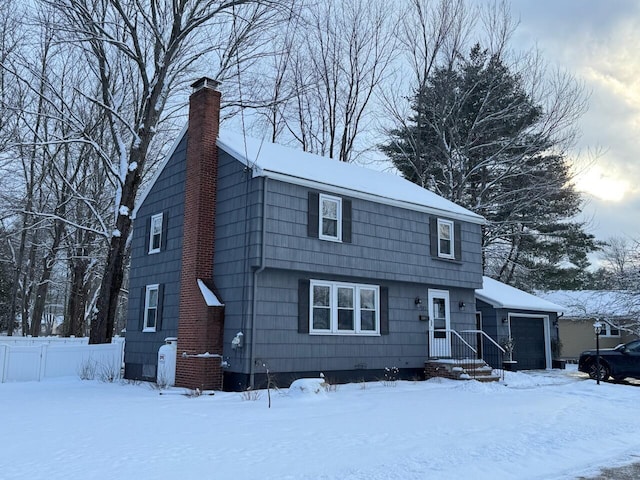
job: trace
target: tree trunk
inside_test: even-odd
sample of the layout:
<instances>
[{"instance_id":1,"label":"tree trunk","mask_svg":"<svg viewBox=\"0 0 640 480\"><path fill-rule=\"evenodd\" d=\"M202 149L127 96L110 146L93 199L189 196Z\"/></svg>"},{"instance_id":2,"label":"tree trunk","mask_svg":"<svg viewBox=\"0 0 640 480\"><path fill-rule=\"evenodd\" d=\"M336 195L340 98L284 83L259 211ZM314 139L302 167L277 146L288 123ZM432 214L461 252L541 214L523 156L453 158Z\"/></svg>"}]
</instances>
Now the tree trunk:
<instances>
[{"instance_id":1,"label":"tree trunk","mask_svg":"<svg viewBox=\"0 0 640 480\"><path fill-rule=\"evenodd\" d=\"M106 261L104 273L101 283L96 307L97 311L91 326L89 344L111 343L118 307L118 302L123 282L125 264L127 257L127 241L132 232L133 223L129 214L119 214L116 219L116 231L112 234ZM141 143L139 147L132 150L129 156L132 164L136 164L140 167L132 171L128 170L122 190L121 205L126 206L128 212L133 211L135 199L141 179L139 172L144 162L153 133L141 132Z\"/></svg>"},{"instance_id":2,"label":"tree trunk","mask_svg":"<svg viewBox=\"0 0 640 480\"><path fill-rule=\"evenodd\" d=\"M68 317L65 323L64 336L68 336L85 337L85 312L89 289L89 284L86 278L88 267L87 260L82 259L74 261L70 261L71 281L70 293L67 307L68 313Z\"/></svg>"},{"instance_id":3,"label":"tree trunk","mask_svg":"<svg viewBox=\"0 0 640 480\"><path fill-rule=\"evenodd\" d=\"M51 276L56 259L58 249L60 245L65 227L64 221L56 220L54 224L54 234L52 244L49 253L45 259L42 274L36 290L36 295L32 315L32 335L37 336L34 332L34 325L41 323L44 313Z\"/></svg>"},{"instance_id":4,"label":"tree trunk","mask_svg":"<svg viewBox=\"0 0 640 480\"><path fill-rule=\"evenodd\" d=\"M123 261L125 257L125 239L121 236L114 236L111 240L106 262L104 274L101 281L100 290L96 306L97 310L91 329L89 341L89 344L110 343L112 338L120 291L123 279ZM121 231L123 235L129 235L131 221L125 231Z\"/></svg>"},{"instance_id":5,"label":"tree trunk","mask_svg":"<svg viewBox=\"0 0 640 480\"><path fill-rule=\"evenodd\" d=\"M28 214L24 213L23 216L23 221L22 230L20 238L20 242L17 255L15 259L15 268L11 290L9 313L8 335L12 337L14 328L17 307L18 305L18 294L23 261L26 243L27 229Z\"/></svg>"},{"instance_id":6,"label":"tree trunk","mask_svg":"<svg viewBox=\"0 0 640 480\"><path fill-rule=\"evenodd\" d=\"M31 325L31 329L29 326L29 316L31 299L33 291L33 281L35 277L35 261L37 246L37 232L35 232L32 241L29 254L28 267L25 269L23 277L23 286L22 317L23 335L30 334L34 336L38 336L40 329L40 325Z\"/></svg>"}]
</instances>

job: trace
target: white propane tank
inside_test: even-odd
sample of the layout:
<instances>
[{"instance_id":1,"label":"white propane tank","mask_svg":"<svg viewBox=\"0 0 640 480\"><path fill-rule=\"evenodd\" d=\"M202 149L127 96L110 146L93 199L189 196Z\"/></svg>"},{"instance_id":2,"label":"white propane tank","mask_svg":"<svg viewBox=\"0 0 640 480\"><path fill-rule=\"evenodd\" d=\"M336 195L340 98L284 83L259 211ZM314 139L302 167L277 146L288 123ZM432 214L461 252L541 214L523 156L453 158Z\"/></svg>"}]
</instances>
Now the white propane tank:
<instances>
[{"instance_id":1,"label":"white propane tank","mask_svg":"<svg viewBox=\"0 0 640 480\"><path fill-rule=\"evenodd\" d=\"M165 340L165 345L160 346L158 353L158 358L157 381L158 385L170 387L175 385L176 366L177 358L177 337L167 337Z\"/></svg>"}]
</instances>

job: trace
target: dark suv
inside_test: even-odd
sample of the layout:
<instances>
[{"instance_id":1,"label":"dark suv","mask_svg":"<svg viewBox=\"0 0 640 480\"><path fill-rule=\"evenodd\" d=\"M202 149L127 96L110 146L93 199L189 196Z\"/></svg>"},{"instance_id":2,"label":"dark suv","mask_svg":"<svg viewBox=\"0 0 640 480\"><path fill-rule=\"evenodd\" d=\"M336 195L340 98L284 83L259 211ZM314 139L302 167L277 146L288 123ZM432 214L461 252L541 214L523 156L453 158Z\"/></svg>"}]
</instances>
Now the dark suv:
<instances>
[{"instance_id":1,"label":"dark suv","mask_svg":"<svg viewBox=\"0 0 640 480\"><path fill-rule=\"evenodd\" d=\"M600 368L600 380L606 380L611 377L616 380L621 380L627 377L640 379L640 340L635 340L626 344L619 345L612 349L601 349L599 362ZM584 352L580 355L578 367L579 371L586 373L593 379L597 379L596 354L596 350L590 350Z\"/></svg>"}]
</instances>

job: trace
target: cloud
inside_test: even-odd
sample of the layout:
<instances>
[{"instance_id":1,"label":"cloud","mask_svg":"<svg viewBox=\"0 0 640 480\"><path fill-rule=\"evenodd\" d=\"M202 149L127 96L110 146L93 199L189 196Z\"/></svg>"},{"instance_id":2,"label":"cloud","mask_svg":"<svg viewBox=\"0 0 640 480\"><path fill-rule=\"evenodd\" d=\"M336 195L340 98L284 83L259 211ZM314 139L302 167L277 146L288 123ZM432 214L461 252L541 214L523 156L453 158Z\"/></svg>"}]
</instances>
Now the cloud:
<instances>
[{"instance_id":1,"label":"cloud","mask_svg":"<svg viewBox=\"0 0 640 480\"><path fill-rule=\"evenodd\" d=\"M611 237L628 237L636 240L640 240L640 222L638 221L640 209L640 192L636 191L630 194L625 202L619 203L615 203L603 200L589 194L585 194L587 201L580 219L587 222L587 231L595 235L597 239L604 240Z\"/></svg>"},{"instance_id":2,"label":"cloud","mask_svg":"<svg viewBox=\"0 0 640 480\"><path fill-rule=\"evenodd\" d=\"M522 20L514 38L517 48L528 49L537 44L547 62L565 69L584 82L586 87L591 93L588 112L580 119L581 136L572 155L583 170L576 182L579 189L590 193L584 213L584 218L591 218L592 231L600 240L617 234L640 238L640 116L640 58L637 53L637 47L640 43L640 2L633 0L602 1L598 0L522 0L511 4L512 14ZM602 153L591 162L587 157L592 149L601 149Z\"/></svg>"}]
</instances>

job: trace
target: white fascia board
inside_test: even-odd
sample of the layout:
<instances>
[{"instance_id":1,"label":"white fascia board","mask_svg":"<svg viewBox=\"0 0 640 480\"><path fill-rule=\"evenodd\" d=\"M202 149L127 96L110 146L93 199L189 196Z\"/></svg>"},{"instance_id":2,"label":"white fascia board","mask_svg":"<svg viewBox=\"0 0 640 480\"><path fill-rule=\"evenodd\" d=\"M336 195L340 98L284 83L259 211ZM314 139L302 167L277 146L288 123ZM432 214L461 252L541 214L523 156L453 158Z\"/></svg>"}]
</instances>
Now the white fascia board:
<instances>
[{"instance_id":1,"label":"white fascia board","mask_svg":"<svg viewBox=\"0 0 640 480\"><path fill-rule=\"evenodd\" d=\"M553 305L523 304L502 302L494 298L491 298L481 294L476 291L475 298L484 302L490 305L494 308L499 309L524 310L546 312L561 313L565 311L563 307L558 305L552 306ZM541 302L548 303L541 298Z\"/></svg>"},{"instance_id":2,"label":"white fascia board","mask_svg":"<svg viewBox=\"0 0 640 480\"><path fill-rule=\"evenodd\" d=\"M140 195L132 212L131 218L135 220L139 208L145 200L172 156L175 152L182 139L187 132L188 127L188 123L185 123L180 133L176 138L170 150L157 167L152 178L145 189Z\"/></svg>"},{"instance_id":3,"label":"white fascia board","mask_svg":"<svg viewBox=\"0 0 640 480\"><path fill-rule=\"evenodd\" d=\"M414 203L398 200L366 192L344 188L307 179L253 167L252 177L258 177L263 176L280 181L310 188L322 189L324 191L337 194L402 208L406 209L453 219L481 225L488 223L486 219L478 215L467 215Z\"/></svg>"}]
</instances>

